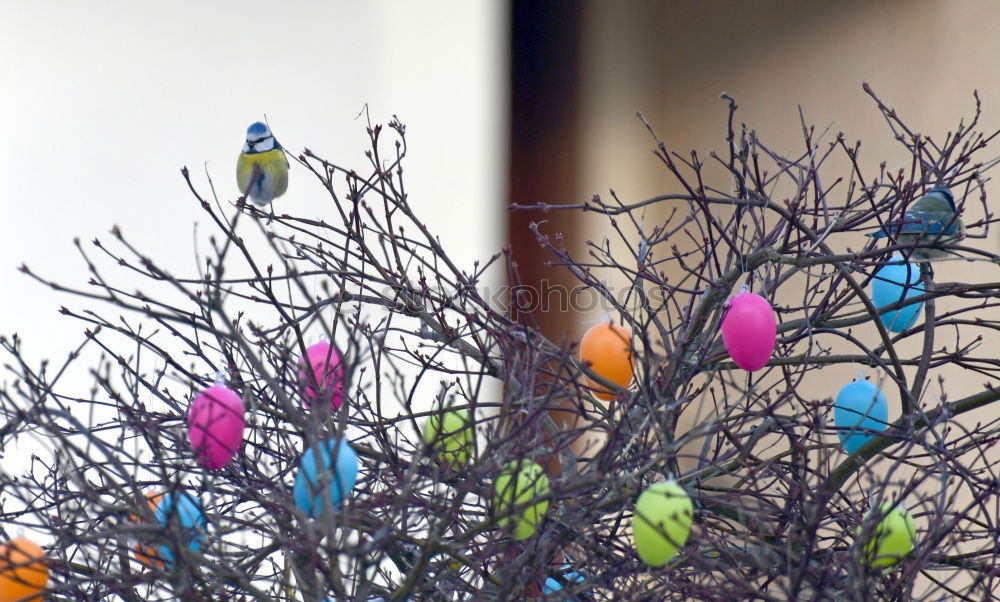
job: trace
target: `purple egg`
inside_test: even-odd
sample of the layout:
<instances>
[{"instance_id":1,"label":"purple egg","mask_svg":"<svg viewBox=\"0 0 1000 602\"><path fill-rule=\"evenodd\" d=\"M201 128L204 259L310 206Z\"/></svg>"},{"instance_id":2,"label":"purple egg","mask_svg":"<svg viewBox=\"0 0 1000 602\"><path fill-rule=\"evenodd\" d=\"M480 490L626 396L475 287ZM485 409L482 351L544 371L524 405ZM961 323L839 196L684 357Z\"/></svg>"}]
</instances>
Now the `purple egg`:
<instances>
[{"instance_id":1,"label":"purple egg","mask_svg":"<svg viewBox=\"0 0 1000 602\"><path fill-rule=\"evenodd\" d=\"M230 462L242 444L245 425L243 402L237 393L222 385L214 385L209 387L195 397L190 406L188 417L188 430L189 438L199 464L210 470L217 470Z\"/></svg>"},{"instance_id":2,"label":"purple egg","mask_svg":"<svg viewBox=\"0 0 1000 602\"><path fill-rule=\"evenodd\" d=\"M306 371L305 366L306 362L300 357L299 376L303 395L307 407L311 407L312 402L321 397L330 399L332 409L338 409L343 401L344 370L340 355L335 347L326 342L320 342L307 348L308 365L311 369L312 379ZM314 388L313 383L319 386L319 392Z\"/></svg>"},{"instance_id":3,"label":"purple egg","mask_svg":"<svg viewBox=\"0 0 1000 602\"><path fill-rule=\"evenodd\" d=\"M741 368L749 372L757 371L766 365L774 350L776 342L776 323L772 306L762 297L752 292L742 292L733 297L730 301L721 325L723 341L728 352L736 364Z\"/></svg>"}]
</instances>

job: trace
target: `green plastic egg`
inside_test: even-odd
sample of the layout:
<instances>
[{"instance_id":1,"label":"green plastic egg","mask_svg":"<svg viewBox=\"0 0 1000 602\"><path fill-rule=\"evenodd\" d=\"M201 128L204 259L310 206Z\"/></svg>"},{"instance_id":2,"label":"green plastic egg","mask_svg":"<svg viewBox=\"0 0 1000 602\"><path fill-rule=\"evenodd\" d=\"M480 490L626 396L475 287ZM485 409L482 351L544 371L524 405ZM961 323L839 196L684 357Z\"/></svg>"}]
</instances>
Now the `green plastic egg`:
<instances>
[{"instance_id":1,"label":"green plastic egg","mask_svg":"<svg viewBox=\"0 0 1000 602\"><path fill-rule=\"evenodd\" d=\"M913 547L913 541L916 531L914 520L905 508L900 505L894 506L890 503L882 503L880 513L883 517L875 528L872 537L864 546L864 557L872 568L883 569L892 566L912 551ZM861 524L856 528L856 536L861 534ZM870 511L868 517L872 516Z\"/></svg>"},{"instance_id":2,"label":"green plastic egg","mask_svg":"<svg viewBox=\"0 0 1000 602\"><path fill-rule=\"evenodd\" d=\"M509 531L514 540L525 540L533 535L546 512L549 504L548 498L529 505L525 504L541 496L547 496L550 490L548 477L537 463L529 460L514 460L503 467L494 484L496 494L494 510L499 517L499 525Z\"/></svg>"},{"instance_id":3,"label":"green plastic egg","mask_svg":"<svg viewBox=\"0 0 1000 602\"><path fill-rule=\"evenodd\" d=\"M693 519L693 504L684 489L673 480L654 483L640 495L637 501L632 523L634 545L641 560L651 567L660 567L668 563L688 539Z\"/></svg>"},{"instance_id":4,"label":"green plastic egg","mask_svg":"<svg viewBox=\"0 0 1000 602\"><path fill-rule=\"evenodd\" d=\"M456 409L447 408L429 416L424 426L424 440L432 449L441 463L454 470L461 468L474 453L475 439L475 433L468 409Z\"/></svg>"}]
</instances>

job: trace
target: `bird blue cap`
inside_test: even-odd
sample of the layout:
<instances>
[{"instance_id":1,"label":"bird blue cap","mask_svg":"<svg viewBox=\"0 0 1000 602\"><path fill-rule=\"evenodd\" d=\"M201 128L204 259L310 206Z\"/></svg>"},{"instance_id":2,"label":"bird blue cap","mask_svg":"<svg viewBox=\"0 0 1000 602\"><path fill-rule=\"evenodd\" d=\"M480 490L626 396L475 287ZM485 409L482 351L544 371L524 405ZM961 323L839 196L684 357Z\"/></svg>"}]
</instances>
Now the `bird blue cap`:
<instances>
[{"instance_id":1,"label":"bird blue cap","mask_svg":"<svg viewBox=\"0 0 1000 602\"><path fill-rule=\"evenodd\" d=\"M269 137L271 133L267 125L261 122L255 122L248 127L246 136L248 140L254 141Z\"/></svg>"},{"instance_id":2,"label":"bird blue cap","mask_svg":"<svg viewBox=\"0 0 1000 602\"><path fill-rule=\"evenodd\" d=\"M931 190L929 194L940 194L951 206L954 211L955 208L955 204L952 192L951 192L949 187L945 186L937 186Z\"/></svg>"}]
</instances>

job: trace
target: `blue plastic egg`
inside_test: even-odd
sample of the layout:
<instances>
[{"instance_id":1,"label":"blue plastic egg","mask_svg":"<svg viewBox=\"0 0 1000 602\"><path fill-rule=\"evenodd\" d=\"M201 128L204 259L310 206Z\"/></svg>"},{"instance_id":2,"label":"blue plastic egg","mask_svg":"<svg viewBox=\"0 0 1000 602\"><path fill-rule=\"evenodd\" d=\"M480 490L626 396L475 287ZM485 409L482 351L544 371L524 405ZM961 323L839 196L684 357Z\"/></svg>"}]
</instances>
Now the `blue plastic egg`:
<instances>
[{"instance_id":1,"label":"blue plastic egg","mask_svg":"<svg viewBox=\"0 0 1000 602\"><path fill-rule=\"evenodd\" d=\"M542 589L542 594L550 595L562 590L564 586L560 581L552 577L548 577L545 582ZM562 581L568 584L575 584L585 581L584 577L575 571L563 572L561 576ZM564 569L564 570L569 568L568 564Z\"/></svg>"},{"instance_id":2,"label":"blue plastic egg","mask_svg":"<svg viewBox=\"0 0 1000 602\"><path fill-rule=\"evenodd\" d=\"M184 491L176 494L165 494L156 506L155 511L155 516L158 522L171 533L170 537L177 537L174 525L178 525L183 537L180 541L187 541L189 550L196 552L201 548L205 541L207 523L200 500ZM161 545L160 550L161 556L169 568L174 565L174 555L169 545Z\"/></svg>"},{"instance_id":3,"label":"blue plastic egg","mask_svg":"<svg viewBox=\"0 0 1000 602\"><path fill-rule=\"evenodd\" d=\"M893 256L892 262L886 264L875 273L871 282L872 303L875 307L879 308L923 294L924 287L920 280L920 270L917 265L905 262L898 254ZM886 328L893 332L901 332L913 326L922 312L923 302L908 305L899 309L883 313L879 316Z\"/></svg>"},{"instance_id":4,"label":"blue plastic egg","mask_svg":"<svg viewBox=\"0 0 1000 602\"><path fill-rule=\"evenodd\" d=\"M302 456L294 487L294 497L296 504L304 513L313 518L320 514L324 505L321 486L327 483L331 504L336 509L355 486L358 470L358 460L354 451L345 440L326 440L310 447ZM317 452L322 460L322 471L317 479ZM335 456L336 464L331 474L331 464Z\"/></svg>"},{"instance_id":5,"label":"blue plastic egg","mask_svg":"<svg viewBox=\"0 0 1000 602\"><path fill-rule=\"evenodd\" d=\"M855 380L843 387L838 394L834 406L834 423L842 443L850 455L879 433L887 428L888 420L888 405L885 395L873 384L866 380Z\"/></svg>"}]
</instances>

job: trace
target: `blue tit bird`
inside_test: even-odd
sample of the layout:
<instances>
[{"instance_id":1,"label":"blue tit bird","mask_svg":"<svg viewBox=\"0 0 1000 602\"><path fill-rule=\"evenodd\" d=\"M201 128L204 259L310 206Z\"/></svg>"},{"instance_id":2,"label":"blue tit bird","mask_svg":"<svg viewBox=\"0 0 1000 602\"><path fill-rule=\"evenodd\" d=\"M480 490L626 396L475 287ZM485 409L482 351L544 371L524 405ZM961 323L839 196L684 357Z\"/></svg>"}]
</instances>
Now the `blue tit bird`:
<instances>
[{"instance_id":1,"label":"blue tit bird","mask_svg":"<svg viewBox=\"0 0 1000 602\"><path fill-rule=\"evenodd\" d=\"M901 220L886 223L880 230L868 234L871 238L880 239L888 237L901 245L914 245L912 256L919 259L933 260L942 258L952 254L943 247L965 238L965 227L958 214L952 193L948 187L938 186L912 204L907 210Z\"/></svg>"},{"instance_id":2,"label":"blue tit bird","mask_svg":"<svg viewBox=\"0 0 1000 602\"><path fill-rule=\"evenodd\" d=\"M247 128L246 142L238 158L236 174L238 187L242 194L249 197L254 203L262 207L268 205L276 198L284 194L287 190L289 163L280 144L273 136L267 125L256 121Z\"/></svg>"}]
</instances>

